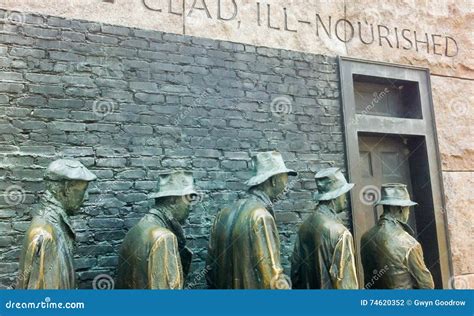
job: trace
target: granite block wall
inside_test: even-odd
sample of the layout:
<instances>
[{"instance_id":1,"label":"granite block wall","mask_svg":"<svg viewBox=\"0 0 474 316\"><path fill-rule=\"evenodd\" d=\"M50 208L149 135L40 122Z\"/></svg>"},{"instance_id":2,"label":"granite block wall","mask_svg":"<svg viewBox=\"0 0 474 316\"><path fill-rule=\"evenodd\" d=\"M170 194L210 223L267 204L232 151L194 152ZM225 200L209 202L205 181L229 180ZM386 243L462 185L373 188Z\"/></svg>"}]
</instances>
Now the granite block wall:
<instances>
[{"instance_id":1,"label":"granite block wall","mask_svg":"<svg viewBox=\"0 0 474 316\"><path fill-rule=\"evenodd\" d=\"M276 205L276 217L282 243L282 261L287 272L297 226L314 206L312 195L315 185L313 178L315 171L328 166L345 167L341 105L337 63L336 58L228 42L19 12L17 17L2 22L0 29L0 288L15 288L20 247L31 217L30 208L39 198L44 188L42 175L49 162L62 157L79 159L100 178L89 186L89 199L73 221L77 236L75 265L80 288L91 288L92 280L102 273L115 277L118 250L125 234L153 204L145 197L156 188L157 173L171 169L193 169L197 186L202 194L185 226L188 241L195 254L188 281L188 288L205 288L205 256L210 226L215 215L222 206L245 194L244 182L252 175L250 157L254 152L277 149L282 153L288 166L301 172L296 179L290 179L290 190L286 199Z\"/></svg>"}]
</instances>

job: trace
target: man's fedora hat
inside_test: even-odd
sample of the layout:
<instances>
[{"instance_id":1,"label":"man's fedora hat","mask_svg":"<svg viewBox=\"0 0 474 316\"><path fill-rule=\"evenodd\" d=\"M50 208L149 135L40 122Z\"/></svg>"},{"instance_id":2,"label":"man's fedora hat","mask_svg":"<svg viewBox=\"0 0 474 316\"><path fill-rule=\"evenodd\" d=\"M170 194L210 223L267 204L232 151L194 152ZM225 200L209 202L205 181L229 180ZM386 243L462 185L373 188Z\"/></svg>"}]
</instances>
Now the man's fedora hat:
<instances>
[{"instance_id":1,"label":"man's fedora hat","mask_svg":"<svg viewBox=\"0 0 474 316\"><path fill-rule=\"evenodd\" d=\"M381 199L375 205L385 205L402 206L402 207L409 206L413 206L418 204L410 200L410 197L407 188L406 184L394 183L390 183L386 184L383 184L381 188Z\"/></svg>"},{"instance_id":2,"label":"man's fedora hat","mask_svg":"<svg viewBox=\"0 0 474 316\"><path fill-rule=\"evenodd\" d=\"M158 191L150 194L148 196L149 199L162 198L160 197L174 196L198 195L194 188L194 180L192 174L192 172L180 170L181 171L174 171L160 174L159 177L157 187L158 185Z\"/></svg>"},{"instance_id":3,"label":"man's fedora hat","mask_svg":"<svg viewBox=\"0 0 474 316\"><path fill-rule=\"evenodd\" d=\"M255 175L245 183L250 186L254 186L260 184L264 182L271 177L278 174L286 173L292 176L296 176L297 172L293 170L286 167L282 157L280 153L276 151L265 152L257 153L252 159Z\"/></svg>"},{"instance_id":4,"label":"man's fedora hat","mask_svg":"<svg viewBox=\"0 0 474 316\"><path fill-rule=\"evenodd\" d=\"M315 194L314 198L319 201L330 200L334 199L344 194L353 188L354 184L348 183L343 174L339 168L327 168L316 173L315 178L316 183L318 192Z\"/></svg>"}]
</instances>

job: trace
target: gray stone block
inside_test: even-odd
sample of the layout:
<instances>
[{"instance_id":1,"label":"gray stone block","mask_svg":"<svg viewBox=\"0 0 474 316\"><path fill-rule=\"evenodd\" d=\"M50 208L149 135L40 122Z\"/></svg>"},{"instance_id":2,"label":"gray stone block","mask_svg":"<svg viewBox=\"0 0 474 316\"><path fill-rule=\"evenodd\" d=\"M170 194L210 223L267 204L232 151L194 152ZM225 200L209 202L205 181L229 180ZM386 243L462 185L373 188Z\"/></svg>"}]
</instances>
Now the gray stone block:
<instances>
[{"instance_id":1,"label":"gray stone block","mask_svg":"<svg viewBox=\"0 0 474 316\"><path fill-rule=\"evenodd\" d=\"M19 93L23 91L25 87L25 85L19 83L5 82L0 82L0 92L5 93L5 92L12 93Z\"/></svg>"},{"instance_id":2,"label":"gray stone block","mask_svg":"<svg viewBox=\"0 0 474 316\"><path fill-rule=\"evenodd\" d=\"M100 158L96 160L96 165L100 167L114 167L116 168L121 167L125 167L126 165L126 159L124 158Z\"/></svg>"}]
</instances>

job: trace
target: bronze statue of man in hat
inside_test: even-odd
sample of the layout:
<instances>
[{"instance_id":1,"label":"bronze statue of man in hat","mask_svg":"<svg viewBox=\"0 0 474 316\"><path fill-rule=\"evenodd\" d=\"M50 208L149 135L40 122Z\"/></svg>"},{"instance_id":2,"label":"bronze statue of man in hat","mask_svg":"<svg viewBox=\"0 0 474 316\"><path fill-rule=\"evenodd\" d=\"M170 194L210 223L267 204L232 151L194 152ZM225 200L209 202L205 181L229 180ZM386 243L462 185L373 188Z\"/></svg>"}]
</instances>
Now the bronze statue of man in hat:
<instances>
[{"instance_id":1,"label":"bronze statue of man in hat","mask_svg":"<svg viewBox=\"0 0 474 316\"><path fill-rule=\"evenodd\" d=\"M274 151L259 153L253 157L253 163L257 174L245 183L250 186L248 197L237 201L234 205L225 208L218 213L212 228L208 251L207 266L208 272L206 276L209 288L218 289L289 289L291 285L288 279L284 274L280 261L280 242L273 211L273 203L281 199L287 188L288 175L296 176L296 172L286 167L280 153Z\"/></svg>"},{"instance_id":2,"label":"bronze statue of man in hat","mask_svg":"<svg viewBox=\"0 0 474 316\"><path fill-rule=\"evenodd\" d=\"M198 195L194 188L194 182L191 171L174 171L174 172L164 173L159 176L158 187L158 192L150 194L149 198L155 200L155 208L151 209L127 234L124 240L120 251L118 273L118 288L127 289L183 289L184 281L190 266L193 252L186 246L186 240L181 226L188 217L191 205L195 202Z\"/></svg>"},{"instance_id":3,"label":"bronze statue of man in hat","mask_svg":"<svg viewBox=\"0 0 474 316\"><path fill-rule=\"evenodd\" d=\"M358 284L355 264L353 239L351 233L343 224L337 214L347 209L347 192L352 189L353 184L347 182L344 176L339 168L328 168L318 172L315 176L318 192L314 197L319 203L315 210L302 224L299 229L291 262L291 278L294 289L358 289Z\"/></svg>"},{"instance_id":4,"label":"bronze statue of man in hat","mask_svg":"<svg viewBox=\"0 0 474 316\"><path fill-rule=\"evenodd\" d=\"M361 243L361 254L364 271L365 288L380 289L434 289L433 277L424 262L423 253L421 245L413 236L413 231L407 224L410 207L418 204L410 200L406 185L397 183L381 185L381 200L375 205L383 205L384 211L377 224L362 236ZM374 271L383 271L377 279L373 278Z\"/></svg>"},{"instance_id":5,"label":"bronze statue of man in hat","mask_svg":"<svg viewBox=\"0 0 474 316\"><path fill-rule=\"evenodd\" d=\"M51 163L44 174L46 189L39 202L32 210L33 218L29 228L26 233L20 258L18 289L72 289L76 288L75 279L75 272L73 262L73 250L75 234L68 217L80 208L84 200L89 182L95 180L96 176L78 161L64 159L60 159Z\"/></svg>"}]
</instances>

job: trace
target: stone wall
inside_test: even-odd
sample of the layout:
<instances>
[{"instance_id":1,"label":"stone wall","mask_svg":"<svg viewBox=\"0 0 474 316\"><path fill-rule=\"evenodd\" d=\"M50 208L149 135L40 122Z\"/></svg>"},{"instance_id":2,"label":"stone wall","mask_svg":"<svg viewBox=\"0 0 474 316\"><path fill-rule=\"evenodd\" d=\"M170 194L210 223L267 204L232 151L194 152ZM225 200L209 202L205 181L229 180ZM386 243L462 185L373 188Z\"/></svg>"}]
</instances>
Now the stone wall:
<instances>
[{"instance_id":1,"label":"stone wall","mask_svg":"<svg viewBox=\"0 0 474 316\"><path fill-rule=\"evenodd\" d=\"M441 155L448 224L454 276L451 283L451 287L474 289L474 263L472 259L474 251L474 214L472 210L474 199L471 191L474 177L474 144L472 140L474 121L473 109L474 99L472 92L474 91L474 81L463 78L432 77L432 83L438 136Z\"/></svg>"},{"instance_id":2,"label":"stone wall","mask_svg":"<svg viewBox=\"0 0 474 316\"><path fill-rule=\"evenodd\" d=\"M432 73L474 79L474 60L472 53L474 42L471 34L474 18L473 2L469 0L344 0L165 0L2 0L2 7L10 10L13 17L19 12L34 12L70 18L77 18L106 23L216 39L335 56L339 55L365 59L429 67Z\"/></svg>"},{"instance_id":3,"label":"stone wall","mask_svg":"<svg viewBox=\"0 0 474 316\"><path fill-rule=\"evenodd\" d=\"M256 151L276 149L282 152L288 166L300 172L286 200L277 205L276 216L282 242L282 256L286 270L297 225L313 205L310 192L314 189L314 171L330 165L344 167L342 123L336 58L234 43L34 14L22 14L21 23L3 23L0 35L0 157L0 287L14 287L18 268L19 249L30 220L29 207L37 201L44 187L42 176L45 168L53 160L60 157L78 158L100 178L89 189L89 200L73 221L77 232L76 270L80 288L90 288L94 277L103 273L115 276L118 250L125 233L151 206L145 195L154 190L158 173L166 169L181 168L194 170L196 183L203 194L201 203L195 206L185 229L195 256L188 282L198 288L204 285L203 269L210 224L214 216L223 204L232 201L245 190L243 182L251 176L250 154Z\"/></svg>"}]
</instances>

